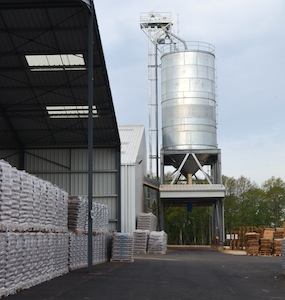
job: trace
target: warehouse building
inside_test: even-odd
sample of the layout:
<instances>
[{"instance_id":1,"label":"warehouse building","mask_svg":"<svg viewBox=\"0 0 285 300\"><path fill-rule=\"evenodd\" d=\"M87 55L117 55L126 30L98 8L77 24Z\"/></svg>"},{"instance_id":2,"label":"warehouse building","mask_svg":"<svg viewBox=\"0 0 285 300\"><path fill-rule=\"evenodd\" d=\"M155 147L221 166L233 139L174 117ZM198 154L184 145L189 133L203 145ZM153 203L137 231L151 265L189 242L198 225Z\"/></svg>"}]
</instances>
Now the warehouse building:
<instances>
[{"instance_id":1,"label":"warehouse building","mask_svg":"<svg viewBox=\"0 0 285 300\"><path fill-rule=\"evenodd\" d=\"M144 194L142 182L147 173L146 158L146 143L144 126L140 125L129 126L119 126L119 130L121 142L121 219L121 226L122 232L129 233L133 233L136 228L136 219L141 212L145 211Z\"/></svg>"},{"instance_id":2,"label":"warehouse building","mask_svg":"<svg viewBox=\"0 0 285 300\"><path fill-rule=\"evenodd\" d=\"M0 132L0 157L19 169L35 175L49 181L63 189L71 195L86 195L88 191L88 175L92 173L93 199L98 202L107 204L109 209L109 230L121 230L120 165L121 154L119 134L96 17L91 0L0 0ZM88 151L88 141L92 140L91 151ZM89 162L93 161L91 168Z\"/></svg>"}]
</instances>

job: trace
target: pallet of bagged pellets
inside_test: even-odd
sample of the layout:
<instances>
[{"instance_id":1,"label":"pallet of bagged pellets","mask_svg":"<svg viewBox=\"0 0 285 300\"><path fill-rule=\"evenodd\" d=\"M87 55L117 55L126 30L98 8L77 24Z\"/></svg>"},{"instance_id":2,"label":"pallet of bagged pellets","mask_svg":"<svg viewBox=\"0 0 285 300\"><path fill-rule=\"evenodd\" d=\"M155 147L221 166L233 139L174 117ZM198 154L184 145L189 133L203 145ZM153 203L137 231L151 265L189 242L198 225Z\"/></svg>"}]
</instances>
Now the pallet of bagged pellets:
<instances>
[{"instance_id":1,"label":"pallet of bagged pellets","mask_svg":"<svg viewBox=\"0 0 285 300\"><path fill-rule=\"evenodd\" d=\"M87 216L88 216L87 200L85 197L79 196L69 196L68 199L68 229L71 230L75 230L84 231L85 229Z\"/></svg>"},{"instance_id":2,"label":"pallet of bagged pellets","mask_svg":"<svg viewBox=\"0 0 285 300\"><path fill-rule=\"evenodd\" d=\"M148 245L148 253L153 254L166 254L167 250L167 234L163 231L152 231L150 233Z\"/></svg>"},{"instance_id":3,"label":"pallet of bagged pellets","mask_svg":"<svg viewBox=\"0 0 285 300\"><path fill-rule=\"evenodd\" d=\"M133 256L133 250L134 240L133 235L126 233L115 233L113 237L112 251L112 255L111 262L132 262L134 261Z\"/></svg>"},{"instance_id":4,"label":"pallet of bagged pellets","mask_svg":"<svg viewBox=\"0 0 285 300\"><path fill-rule=\"evenodd\" d=\"M147 252L147 248L150 231L148 230L142 230L138 229L134 231L134 253L139 254L146 254Z\"/></svg>"},{"instance_id":5,"label":"pallet of bagged pellets","mask_svg":"<svg viewBox=\"0 0 285 300\"><path fill-rule=\"evenodd\" d=\"M155 231L157 228L157 218L154 214L150 213L140 213L137 220L137 229L144 230Z\"/></svg>"}]
</instances>

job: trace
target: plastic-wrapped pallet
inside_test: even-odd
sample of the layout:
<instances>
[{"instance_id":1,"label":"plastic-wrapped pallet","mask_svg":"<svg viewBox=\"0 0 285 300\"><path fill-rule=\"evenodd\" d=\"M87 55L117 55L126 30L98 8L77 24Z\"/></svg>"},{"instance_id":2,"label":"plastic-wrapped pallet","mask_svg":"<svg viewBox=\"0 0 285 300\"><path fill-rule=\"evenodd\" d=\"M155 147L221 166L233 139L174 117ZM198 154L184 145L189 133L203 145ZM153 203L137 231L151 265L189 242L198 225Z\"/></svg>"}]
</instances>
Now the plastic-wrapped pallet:
<instances>
[{"instance_id":1,"label":"plastic-wrapped pallet","mask_svg":"<svg viewBox=\"0 0 285 300\"><path fill-rule=\"evenodd\" d=\"M134 240L133 235L125 233L115 233L113 237L112 254L111 262L132 262L134 261L133 256L133 244Z\"/></svg>"},{"instance_id":2,"label":"plastic-wrapped pallet","mask_svg":"<svg viewBox=\"0 0 285 300\"><path fill-rule=\"evenodd\" d=\"M0 300L2 296L6 295L5 283L6 265L7 247L8 243L7 242L7 236L6 232L0 232Z\"/></svg>"},{"instance_id":3,"label":"plastic-wrapped pallet","mask_svg":"<svg viewBox=\"0 0 285 300\"><path fill-rule=\"evenodd\" d=\"M146 254L147 252L147 248L150 231L148 230L142 230L138 229L134 231L134 253L141 254Z\"/></svg>"},{"instance_id":4,"label":"plastic-wrapped pallet","mask_svg":"<svg viewBox=\"0 0 285 300\"><path fill-rule=\"evenodd\" d=\"M23 230L30 230L34 229L33 218L33 191L32 187L33 187L31 175L27 173L24 171L20 171L20 212L19 223Z\"/></svg>"},{"instance_id":5,"label":"plastic-wrapped pallet","mask_svg":"<svg viewBox=\"0 0 285 300\"><path fill-rule=\"evenodd\" d=\"M32 177L33 191L33 196L32 194L33 200L33 217L34 229L39 230L41 229L40 223L41 223L40 215L41 215L40 211L41 207L41 204L40 204L42 200L41 197L41 188L40 190L41 181L40 179L34 176Z\"/></svg>"},{"instance_id":6,"label":"plastic-wrapped pallet","mask_svg":"<svg viewBox=\"0 0 285 300\"><path fill-rule=\"evenodd\" d=\"M88 238L87 234L81 233L76 233L70 232L69 234L70 238L69 263L69 270L73 270L87 266L87 260L88 242Z\"/></svg>"},{"instance_id":7,"label":"plastic-wrapped pallet","mask_svg":"<svg viewBox=\"0 0 285 300\"><path fill-rule=\"evenodd\" d=\"M56 200L55 188L52 184L48 182L47 185L47 193L46 212L46 217L47 223L46 225L48 229L54 231L55 229L55 217L56 213L55 208L55 198Z\"/></svg>"},{"instance_id":8,"label":"plastic-wrapped pallet","mask_svg":"<svg viewBox=\"0 0 285 300\"><path fill-rule=\"evenodd\" d=\"M97 232L107 232L108 230L109 221L108 216L108 206L105 204L100 203L96 202L93 201L92 206L92 213L91 211L92 217L92 225L93 231ZM88 223L86 220L86 226L85 230L88 231Z\"/></svg>"},{"instance_id":9,"label":"plastic-wrapped pallet","mask_svg":"<svg viewBox=\"0 0 285 300\"><path fill-rule=\"evenodd\" d=\"M20 175L19 171L15 168L12 168L12 178L13 182L12 187L12 192L11 201L12 199L11 208L11 216L12 230L18 230L19 223L20 207Z\"/></svg>"},{"instance_id":10,"label":"plastic-wrapped pallet","mask_svg":"<svg viewBox=\"0 0 285 300\"><path fill-rule=\"evenodd\" d=\"M87 199L86 197L76 196L69 196L68 199L68 228L69 230L73 230L84 231L86 226L87 219L88 213L88 206Z\"/></svg>"},{"instance_id":11,"label":"plastic-wrapped pallet","mask_svg":"<svg viewBox=\"0 0 285 300\"><path fill-rule=\"evenodd\" d=\"M11 165L6 162L2 160L0 160L0 230L7 230L11 224L11 218L12 196L12 187L13 183L12 174L12 169Z\"/></svg>"},{"instance_id":12,"label":"plastic-wrapped pallet","mask_svg":"<svg viewBox=\"0 0 285 300\"><path fill-rule=\"evenodd\" d=\"M56 205L55 203L56 214L55 218L56 224L56 231L59 232L67 232L68 222L68 193L61 189L57 188L56 191Z\"/></svg>"},{"instance_id":13,"label":"plastic-wrapped pallet","mask_svg":"<svg viewBox=\"0 0 285 300\"><path fill-rule=\"evenodd\" d=\"M153 254L166 254L167 250L167 234L163 231L153 231L151 232L150 233L148 247L148 253Z\"/></svg>"},{"instance_id":14,"label":"plastic-wrapped pallet","mask_svg":"<svg viewBox=\"0 0 285 300\"><path fill-rule=\"evenodd\" d=\"M140 213L137 220L137 229L144 230L155 231L157 228L157 218L154 214L150 213Z\"/></svg>"}]
</instances>

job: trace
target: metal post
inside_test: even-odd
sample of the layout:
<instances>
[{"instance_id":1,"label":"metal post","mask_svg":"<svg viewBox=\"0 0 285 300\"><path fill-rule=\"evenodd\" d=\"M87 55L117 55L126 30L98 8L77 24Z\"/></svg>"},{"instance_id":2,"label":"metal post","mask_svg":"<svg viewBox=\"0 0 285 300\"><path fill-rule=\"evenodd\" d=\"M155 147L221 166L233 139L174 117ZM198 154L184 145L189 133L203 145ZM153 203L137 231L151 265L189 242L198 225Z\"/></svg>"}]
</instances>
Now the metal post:
<instances>
[{"instance_id":1,"label":"metal post","mask_svg":"<svg viewBox=\"0 0 285 300\"><path fill-rule=\"evenodd\" d=\"M158 127L158 47L156 42L155 44L155 122L156 140L156 179L158 182L159 178L159 146ZM157 200L158 202L158 199Z\"/></svg>"},{"instance_id":2,"label":"metal post","mask_svg":"<svg viewBox=\"0 0 285 300\"><path fill-rule=\"evenodd\" d=\"M93 42L94 44L93 37L93 25L94 15L93 0L91 3L90 12L88 22L88 271L91 272L93 271L93 258L92 235L92 220L91 216L93 195Z\"/></svg>"}]
</instances>

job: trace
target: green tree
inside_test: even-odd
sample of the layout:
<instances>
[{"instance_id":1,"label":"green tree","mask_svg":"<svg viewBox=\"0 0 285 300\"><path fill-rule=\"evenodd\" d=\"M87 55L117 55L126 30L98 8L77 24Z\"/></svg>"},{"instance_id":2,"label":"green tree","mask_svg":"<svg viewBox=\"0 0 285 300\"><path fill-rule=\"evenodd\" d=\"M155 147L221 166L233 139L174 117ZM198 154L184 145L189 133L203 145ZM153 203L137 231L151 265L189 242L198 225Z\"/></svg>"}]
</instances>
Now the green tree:
<instances>
[{"instance_id":1,"label":"green tree","mask_svg":"<svg viewBox=\"0 0 285 300\"><path fill-rule=\"evenodd\" d=\"M171 207L166 210L165 217L165 229L168 235L168 244L179 244L183 245L196 244L208 244L210 239L210 211L209 207L194 207L191 212L187 211L186 207Z\"/></svg>"},{"instance_id":2,"label":"green tree","mask_svg":"<svg viewBox=\"0 0 285 300\"><path fill-rule=\"evenodd\" d=\"M266 200L268 205L267 206L269 215L271 218L272 226L276 227L280 227L283 223L285 218L285 183L279 178L271 177L270 179L265 182L262 186L264 191L266 194Z\"/></svg>"}]
</instances>

